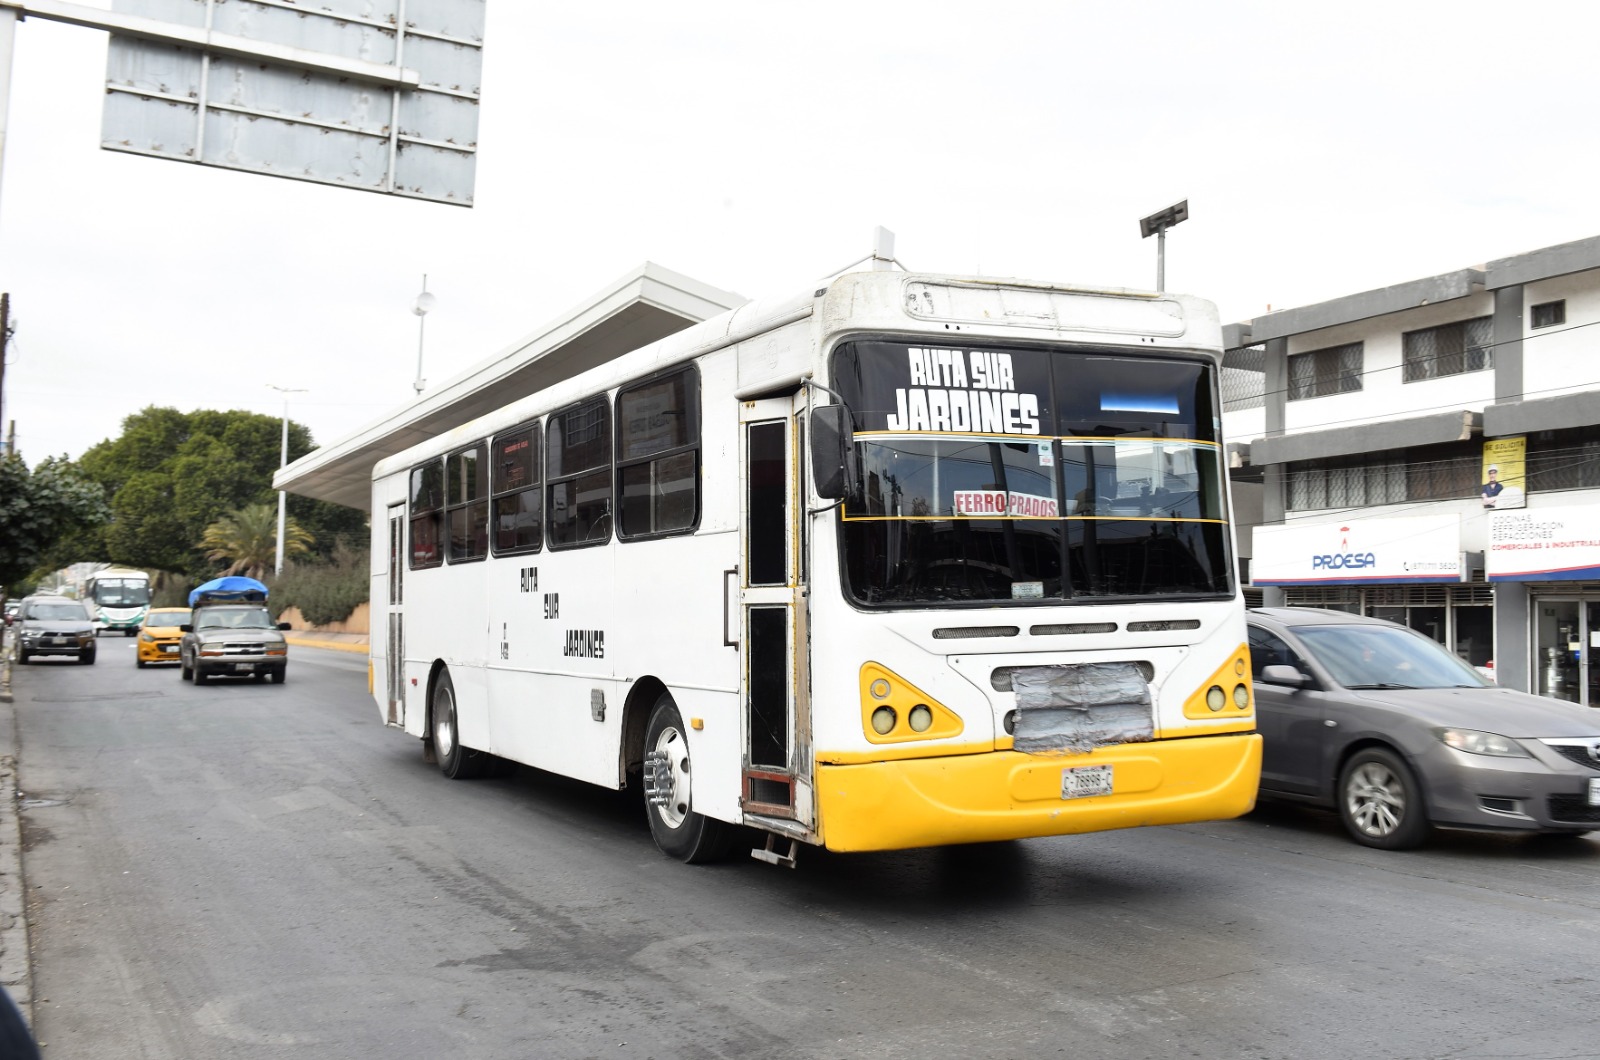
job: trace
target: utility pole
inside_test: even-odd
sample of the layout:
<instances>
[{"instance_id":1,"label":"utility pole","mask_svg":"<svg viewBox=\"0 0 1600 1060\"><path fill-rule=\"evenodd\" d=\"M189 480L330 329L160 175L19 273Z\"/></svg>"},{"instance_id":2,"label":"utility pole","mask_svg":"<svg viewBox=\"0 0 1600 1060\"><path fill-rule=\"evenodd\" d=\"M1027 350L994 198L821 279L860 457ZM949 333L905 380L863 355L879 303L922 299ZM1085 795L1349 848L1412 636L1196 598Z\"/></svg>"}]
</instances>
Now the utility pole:
<instances>
[{"instance_id":1,"label":"utility pole","mask_svg":"<svg viewBox=\"0 0 1600 1060\"><path fill-rule=\"evenodd\" d=\"M0 293L0 422L4 422L4 413L5 407L4 392L5 357L8 351L10 334L9 307L9 293Z\"/></svg>"}]
</instances>

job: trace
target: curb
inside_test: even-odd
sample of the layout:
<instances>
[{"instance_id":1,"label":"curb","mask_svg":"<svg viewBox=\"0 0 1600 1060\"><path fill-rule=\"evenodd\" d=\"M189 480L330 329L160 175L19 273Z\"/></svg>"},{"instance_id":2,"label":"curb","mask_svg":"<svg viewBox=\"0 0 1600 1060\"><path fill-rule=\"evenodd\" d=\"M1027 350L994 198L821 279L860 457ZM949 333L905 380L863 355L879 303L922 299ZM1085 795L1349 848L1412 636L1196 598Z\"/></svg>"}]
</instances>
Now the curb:
<instances>
[{"instance_id":1,"label":"curb","mask_svg":"<svg viewBox=\"0 0 1600 1060\"><path fill-rule=\"evenodd\" d=\"M325 635L305 634L292 632L285 633L285 641L290 645L364 654L369 653L369 643L367 638L363 637L358 640L335 640Z\"/></svg>"}]
</instances>

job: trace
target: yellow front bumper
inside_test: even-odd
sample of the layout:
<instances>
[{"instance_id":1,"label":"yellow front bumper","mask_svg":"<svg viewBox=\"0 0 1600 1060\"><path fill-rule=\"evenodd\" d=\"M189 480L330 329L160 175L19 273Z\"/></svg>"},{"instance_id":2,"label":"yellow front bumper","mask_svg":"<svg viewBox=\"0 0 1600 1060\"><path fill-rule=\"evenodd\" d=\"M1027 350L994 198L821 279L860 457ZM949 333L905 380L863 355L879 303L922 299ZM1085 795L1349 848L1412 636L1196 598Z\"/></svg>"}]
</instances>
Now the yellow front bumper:
<instances>
[{"instance_id":1,"label":"yellow front bumper","mask_svg":"<svg viewBox=\"0 0 1600 1060\"><path fill-rule=\"evenodd\" d=\"M821 835L826 848L836 851L870 851L990 841L1233 818L1254 807L1260 773L1261 737L1253 732L1106 747L1085 755L1044 756L1012 751L848 765L816 764L816 783ZM1108 795L1063 800L1061 796L1063 768L1112 764L1114 790Z\"/></svg>"}]
</instances>

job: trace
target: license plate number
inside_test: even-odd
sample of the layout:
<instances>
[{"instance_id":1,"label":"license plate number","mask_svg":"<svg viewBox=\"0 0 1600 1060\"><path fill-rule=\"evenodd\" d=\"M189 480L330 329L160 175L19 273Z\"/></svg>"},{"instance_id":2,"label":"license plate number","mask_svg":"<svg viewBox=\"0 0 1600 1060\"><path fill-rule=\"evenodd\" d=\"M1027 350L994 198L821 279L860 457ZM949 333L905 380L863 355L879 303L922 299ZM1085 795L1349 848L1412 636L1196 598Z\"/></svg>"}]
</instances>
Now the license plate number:
<instances>
[{"instance_id":1,"label":"license plate number","mask_svg":"<svg viewBox=\"0 0 1600 1060\"><path fill-rule=\"evenodd\" d=\"M165 645L160 648L165 653L175 653L179 650L177 645Z\"/></svg>"},{"instance_id":2,"label":"license plate number","mask_svg":"<svg viewBox=\"0 0 1600 1060\"><path fill-rule=\"evenodd\" d=\"M1113 767L1108 765L1063 768L1061 794L1062 800L1111 794L1113 789Z\"/></svg>"},{"instance_id":3,"label":"license plate number","mask_svg":"<svg viewBox=\"0 0 1600 1060\"><path fill-rule=\"evenodd\" d=\"M255 669L255 663L235 663L234 668L235 672L249 672Z\"/></svg>"},{"instance_id":4,"label":"license plate number","mask_svg":"<svg viewBox=\"0 0 1600 1060\"><path fill-rule=\"evenodd\" d=\"M1600 806L1600 778L1589 779L1588 786L1588 804L1591 806Z\"/></svg>"}]
</instances>

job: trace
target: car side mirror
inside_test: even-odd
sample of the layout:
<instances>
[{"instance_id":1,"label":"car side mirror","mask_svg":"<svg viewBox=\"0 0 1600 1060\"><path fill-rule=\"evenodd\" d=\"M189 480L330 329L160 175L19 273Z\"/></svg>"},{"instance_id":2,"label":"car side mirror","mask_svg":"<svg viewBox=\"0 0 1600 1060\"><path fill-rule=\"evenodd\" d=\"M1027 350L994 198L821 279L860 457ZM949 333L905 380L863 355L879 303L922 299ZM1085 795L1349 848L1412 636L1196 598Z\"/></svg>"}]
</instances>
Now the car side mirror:
<instances>
[{"instance_id":1,"label":"car side mirror","mask_svg":"<svg viewBox=\"0 0 1600 1060\"><path fill-rule=\"evenodd\" d=\"M193 626L189 624L183 624L179 626L180 632L187 633L193 632Z\"/></svg>"},{"instance_id":2,"label":"car side mirror","mask_svg":"<svg viewBox=\"0 0 1600 1060\"><path fill-rule=\"evenodd\" d=\"M292 624L288 622L278 622L276 628L281 631L288 631L292 630Z\"/></svg>"},{"instance_id":3,"label":"car side mirror","mask_svg":"<svg viewBox=\"0 0 1600 1060\"><path fill-rule=\"evenodd\" d=\"M809 444L813 484L819 497L831 500L852 500L856 479L855 468L856 458L853 435L853 425L848 408L843 405L828 405L812 408L810 418Z\"/></svg>"},{"instance_id":4,"label":"car side mirror","mask_svg":"<svg viewBox=\"0 0 1600 1060\"><path fill-rule=\"evenodd\" d=\"M1307 675L1293 666L1280 664L1265 666L1257 680L1263 683L1288 686L1298 689L1306 687L1312 683L1312 679Z\"/></svg>"}]
</instances>

